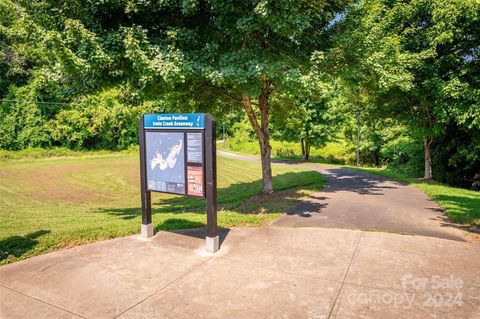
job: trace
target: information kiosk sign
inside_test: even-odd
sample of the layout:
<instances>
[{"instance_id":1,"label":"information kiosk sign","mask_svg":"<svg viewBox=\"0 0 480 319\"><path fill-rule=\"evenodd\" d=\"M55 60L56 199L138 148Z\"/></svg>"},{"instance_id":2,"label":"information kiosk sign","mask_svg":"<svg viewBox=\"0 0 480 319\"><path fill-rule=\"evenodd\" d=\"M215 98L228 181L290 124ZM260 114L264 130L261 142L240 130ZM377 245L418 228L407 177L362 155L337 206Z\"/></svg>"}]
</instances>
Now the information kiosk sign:
<instances>
[{"instance_id":1,"label":"information kiosk sign","mask_svg":"<svg viewBox=\"0 0 480 319\"><path fill-rule=\"evenodd\" d=\"M141 177L142 219L142 236L147 237L153 236L153 228L151 218L151 192L160 192L205 198L207 202L207 250L214 252L219 248L217 223L216 176L215 120L208 114L193 114L144 114L139 122L140 165Z\"/></svg>"}]
</instances>

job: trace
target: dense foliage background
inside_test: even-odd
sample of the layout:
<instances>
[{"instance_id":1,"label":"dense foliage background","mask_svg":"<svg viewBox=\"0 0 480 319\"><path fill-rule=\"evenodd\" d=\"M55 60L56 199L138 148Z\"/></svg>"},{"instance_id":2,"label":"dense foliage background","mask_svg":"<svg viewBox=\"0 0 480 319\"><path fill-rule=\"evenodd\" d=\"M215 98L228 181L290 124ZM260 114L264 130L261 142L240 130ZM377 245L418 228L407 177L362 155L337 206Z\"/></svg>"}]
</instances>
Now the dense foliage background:
<instances>
[{"instance_id":1,"label":"dense foliage background","mask_svg":"<svg viewBox=\"0 0 480 319\"><path fill-rule=\"evenodd\" d=\"M480 178L480 4L477 0L343 1L240 1L162 0L102 1L0 0L0 149L19 150L34 147L65 147L73 149L126 149L136 144L136 122L143 112L211 112L221 122L225 122L233 143L256 143L255 132L245 118L240 104L243 94L261 100L260 83L270 83L270 127L274 155L287 156L320 157L324 160L348 163L354 163L359 131L359 155L361 164L388 165L414 176L427 176L426 162L430 162L433 179L469 188ZM292 143L298 145L298 152L286 147Z\"/></svg>"}]
</instances>

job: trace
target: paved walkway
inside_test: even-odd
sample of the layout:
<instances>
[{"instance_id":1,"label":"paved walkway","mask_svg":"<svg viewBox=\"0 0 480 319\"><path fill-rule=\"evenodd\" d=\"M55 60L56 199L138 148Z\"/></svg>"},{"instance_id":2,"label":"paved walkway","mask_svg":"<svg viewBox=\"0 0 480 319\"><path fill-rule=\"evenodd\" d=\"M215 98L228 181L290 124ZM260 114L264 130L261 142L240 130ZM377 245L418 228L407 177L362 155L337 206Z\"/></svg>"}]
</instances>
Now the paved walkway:
<instances>
[{"instance_id":1,"label":"paved walkway","mask_svg":"<svg viewBox=\"0 0 480 319\"><path fill-rule=\"evenodd\" d=\"M220 252L214 255L205 252L203 235L199 230L180 233L160 232L152 239L147 240L134 236L93 243L32 258L28 260L0 267L0 318L265 318L476 318L480 318L480 246L468 243L429 237L335 229L271 227L267 228L236 228L223 232L223 241Z\"/></svg>"},{"instance_id":2,"label":"paved walkway","mask_svg":"<svg viewBox=\"0 0 480 319\"><path fill-rule=\"evenodd\" d=\"M273 225L278 226L297 226L354 229L400 233L405 234L429 236L462 241L474 241L479 242L480 235L464 231L457 225L448 221L441 208L424 193L416 187L378 176L351 169L310 163L306 164L276 161L280 164L304 167L319 171L327 180L327 186L320 192L314 194L304 202L300 203L289 213L279 218ZM255 161L260 160L255 157L241 155L220 151L219 155L242 160Z\"/></svg>"}]
</instances>

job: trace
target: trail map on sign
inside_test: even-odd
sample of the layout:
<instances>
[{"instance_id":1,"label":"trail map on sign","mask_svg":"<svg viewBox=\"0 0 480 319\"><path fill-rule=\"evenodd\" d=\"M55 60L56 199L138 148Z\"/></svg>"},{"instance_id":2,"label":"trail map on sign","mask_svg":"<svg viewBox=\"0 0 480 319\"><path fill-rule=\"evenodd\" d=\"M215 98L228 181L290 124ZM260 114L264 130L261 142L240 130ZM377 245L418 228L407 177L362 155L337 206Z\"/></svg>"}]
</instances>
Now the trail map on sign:
<instances>
[{"instance_id":1,"label":"trail map on sign","mask_svg":"<svg viewBox=\"0 0 480 319\"><path fill-rule=\"evenodd\" d=\"M175 132L146 132L145 138L146 144L147 174L147 185L149 190L181 194L185 194L185 165L184 142L184 134Z\"/></svg>"}]
</instances>

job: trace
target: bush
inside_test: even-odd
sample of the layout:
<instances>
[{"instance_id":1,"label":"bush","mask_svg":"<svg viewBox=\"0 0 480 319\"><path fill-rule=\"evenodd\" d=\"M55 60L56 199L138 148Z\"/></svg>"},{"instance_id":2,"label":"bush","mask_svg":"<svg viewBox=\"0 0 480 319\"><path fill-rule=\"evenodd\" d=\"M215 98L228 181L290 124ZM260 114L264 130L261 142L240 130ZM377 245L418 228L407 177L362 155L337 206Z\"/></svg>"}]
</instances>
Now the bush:
<instances>
[{"instance_id":1,"label":"bush","mask_svg":"<svg viewBox=\"0 0 480 319\"><path fill-rule=\"evenodd\" d=\"M353 164L355 161L355 153L350 150L347 146L347 144L342 141L336 142L329 142L323 147L319 149L313 148L311 151L311 158L317 158L321 160L329 163L340 164Z\"/></svg>"},{"instance_id":2,"label":"bush","mask_svg":"<svg viewBox=\"0 0 480 319\"><path fill-rule=\"evenodd\" d=\"M0 149L18 150L30 147L47 147L51 145L51 140L44 114L46 110L43 110L41 105L34 102L35 89L30 87L23 87L19 89L12 87L5 99L0 105Z\"/></svg>"},{"instance_id":3,"label":"bush","mask_svg":"<svg viewBox=\"0 0 480 319\"><path fill-rule=\"evenodd\" d=\"M54 144L73 149L100 149L121 150L129 148L132 145L137 144L137 126L138 120L143 113L154 112L156 108L153 104L130 105L122 101L121 94L118 89L111 89L97 95L89 96L79 102L73 104L67 109L60 111L50 123L52 138Z\"/></svg>"},{"instance_id":4,"label":"bush","mask_svg":"<svg viewBox=\"0 0 480 319\"><path fill-rule=\"evenodd\" d=\"M235 123L232 128L233 134L227 141L227 148L230 150L242 153L256 155L260 155L260 148L250 124L245 118L243 121ZM324 147L320 148L311 147L311 158L332 163L344 164L352 162L354 157L348 151L344 143L327 143ZM300 143L281 141L275 140L271 140L272 152L272 156L284 158L299 159L301 158L301 148Z\"/></svg>"},{"instance_id":5,"label":"bush","mask_svg":"<svg viewBox=\"0 0 480 319\"><path fill-rule=\"evenodd\" d=\"M89 155L101 155L112 154L112 152L107 150L93 151L76 151L66 148L60 147L55 148L29 148L17 151L4 150L0 150L0 161L12 160L27 159L39 158L60 157L75 157ZM131 152L138 152L138 145L122 152L130 153Z\"/></svg>"},{"instance_id":6,"label":"bush","mask_svg":"<svg viewBox=\"0 0 480 319\"><path fill-rule=\"evenodd\" d=\"M461 187L478 189L479 185L478 177L480 177L480 131L473 128L468 131L454 124L446 125L444 134L435 138L432 145L432 161L433 175L436 180L453 185ZM475 178L477 175L477 181Z\"/></svg>"},{"instance_id":7,"label":"bush","mask_svg":"<svg viewBox=\"0 0 480 319\"><path fill-rule=\"evenodd\" d=\"M55 104L38 102L40 96L36 87L32 85L19 88L11 87L6 100L0 103L0 149L9 150L19 150L31 148L37 148L62 147L75 150L88 149L124 150L137 143L137 126L138 120L143 113L154 112L162 109L159 105L152 102L146 102L142 104L133 105L126 100L119 88L113 88L94 94L85 96L70 104Z\"/></svg>"},{"instance_id":8,"label":"bush","mask_svg":"<svg viewBox=\"0 0 480 319\"><path fill-rule=\"evenodd\" d=\"M382 146L380 153L382 163L391 169L412 177L420 177L424 174L422 169L424 164L423 159L423 145L421 140L406 136L400 136L395 139L392 139Z\"/></svg>"}]
</instances>

